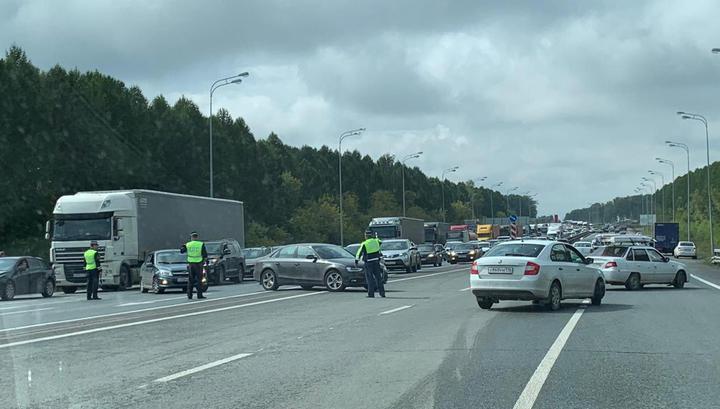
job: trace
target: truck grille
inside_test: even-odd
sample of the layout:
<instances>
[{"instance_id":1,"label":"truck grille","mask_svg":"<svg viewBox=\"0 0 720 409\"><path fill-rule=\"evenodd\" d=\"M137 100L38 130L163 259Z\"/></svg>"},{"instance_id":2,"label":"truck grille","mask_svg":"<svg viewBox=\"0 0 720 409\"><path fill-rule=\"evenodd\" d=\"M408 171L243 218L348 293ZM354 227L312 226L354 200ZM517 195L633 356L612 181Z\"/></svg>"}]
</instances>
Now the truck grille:
<instances>
[{"instance_id":1,"label":"truck grille","mask_svg":"<svg viewBox=\"0 0 720 409\"><path fill-rule=\"evenodd\" d=\"M85 264L83 255L87 248L54 248L54 261L56 264L60 264L64 265L65 277L67 281L78 283L85 283L87 280L86 274L84 268ZM104 259L105 251L105 247L99 247L98 251L101 263Z\"/></svg>"}]
</instances>

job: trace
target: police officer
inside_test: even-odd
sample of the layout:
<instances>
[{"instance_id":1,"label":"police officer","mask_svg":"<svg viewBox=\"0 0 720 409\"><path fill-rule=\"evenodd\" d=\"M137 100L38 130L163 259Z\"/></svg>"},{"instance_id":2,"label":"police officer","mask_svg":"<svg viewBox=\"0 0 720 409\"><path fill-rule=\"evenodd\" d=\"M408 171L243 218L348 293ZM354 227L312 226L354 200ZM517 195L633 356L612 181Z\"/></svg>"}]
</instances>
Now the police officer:
<instances>
[{"instance_id":1,"label":"police officer","mask_svg":"<svg viewBox=\"0 0 720 409\"><path fill-rule=\"evenodd\" d=\"M181 247L181 253L187 253L187 257L189 276L187 287L187 293L188 299L192 299L193 293L193 286L195 286L197 293L197 298L202 299L206 298L202 292L202 286L203 266L207 263L208 255L203 242L199 241L199 234L196 232L191 232L191 241L188 242Z\"/></svg>"},{"instance_id":2,"label":"police officer","mask_svg":"<svg viewBox=\"0 0 720 409\"><path fill-rule=\"evenodd\" d=\"M366 240L362 243L356 254L356 264L361 257L365 263L365 274L369 298L373 298L377 287L380 297L385 298L385 291L382 276L382 269L380 263L381 251L381 241L372 235L372 232L367 231L365 234Z\"/></svg>"},{"instance_id":3,"label":"police officer","mask_svg":"<svg viewBox=\"0 0 720 409\"><path fill-rule=\"evenodd\" d=\"M87 288L86 292L87 296L87 300L100 300L101 298L97 295L99 283L99 275L101 270L100 265L100 259L98 251L97 252L98 245L97 241L91 241L90 245L90 249L86 250L84 253L85 270L87 275Z\"/></svg>"}]
</instances>

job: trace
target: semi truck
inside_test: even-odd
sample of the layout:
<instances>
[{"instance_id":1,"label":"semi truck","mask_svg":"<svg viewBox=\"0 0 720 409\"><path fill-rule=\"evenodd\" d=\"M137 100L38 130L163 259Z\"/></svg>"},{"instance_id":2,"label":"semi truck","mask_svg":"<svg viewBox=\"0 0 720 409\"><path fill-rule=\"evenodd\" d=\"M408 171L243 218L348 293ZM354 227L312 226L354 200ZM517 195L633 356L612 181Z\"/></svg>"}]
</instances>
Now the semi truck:
<instances>
[{"instance_id":1,"label":"semi truck","mask_svg":"<svg viewBox=\"0 0 720 409\"><path fill-rule=\"evenodd\" d=\"M121 190L83 192L59 197L53 211L53 219L46 223L46 239L51 239L50 258L56 278L56 286L66 293L73 293L87 282L83 254L89 247L91 241L97 241L99 246L101 274L100 282L103 289L127 289L139 281L139 269L147 254L155 250L178 248L189 239L189 234L194 230L200 234L201 240L234 239L244 248L244 207L243 202L147 190Z\"/></svg>"},{"instance_id":2,"label":"semi truck","mask_svg":"<svg viewBox=\"0 0 720 409\"><path fill-rule=\"evenodd\" d=\"M477 236L476 232L472 230L472 226L465 224L461 225L451 225L448 233L447 240L450 241L455 241L466 242L472 240L476 240Z\"/></svg>"},{"instance_id":3,"label":"semi truck","mask_svg":"<svg viewBox=\"0 0 720 409\"><path fill-rule=\"evenodd\" d=\"M477 226L477 240L485 241L497 238L500 234L500 226L491 224L481 224Z\"/></svg>"},{"instance_id":4,"label":"semi truck","mask_svg":"<svg viewBox=\"0 0 720 409\"><path fill-rule=\"evenodd\" d=\"M679 223L655 223L655 248L660 252L664 254L672 254L679 241Z\"/></svg>"},{"instance_id":5,"label":"semi truck","mask_svg":"<svg viewBox=\"0 0 720 409\"><path fill-rule=\"evenodd\" d=\"M369 222L368 230L376 235L381 239L393 239L397 238L408 239L415 243L423 243L425 238L424 221L420 219L401 217L381 217L379 218L374 218Z\"/></svg>"},{"instance_id":6,"label":"semi truck","mask_svg":"<svg viewBox=\"0 0 720 409\"><path fill-rule=\"evenodd\" d=\"M424 225L425 233L424 242L427 243L441 244L445 244L447 240L447 234L449 230L449 224L444 222L425 222Z\"/></svg>"}]
</instances>

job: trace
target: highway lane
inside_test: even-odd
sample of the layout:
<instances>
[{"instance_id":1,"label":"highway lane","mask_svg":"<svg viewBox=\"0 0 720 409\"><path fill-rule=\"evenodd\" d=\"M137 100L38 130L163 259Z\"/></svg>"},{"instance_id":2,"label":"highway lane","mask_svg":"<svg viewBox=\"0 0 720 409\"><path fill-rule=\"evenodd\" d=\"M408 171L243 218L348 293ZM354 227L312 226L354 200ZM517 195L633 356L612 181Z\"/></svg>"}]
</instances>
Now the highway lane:
<instances>
[{"instance_id":1,"label":"highway lane","mask_svg":"<svg viewBox=\"0 0 720 409\"><path fill-rule=\"evenodd\" d=\"M635 293L613 286L599 308L569 301L555 314L529 303L503 302L491 311L480 311L467 289L467 264L390 277L388 299L367 299L361 291L332 294L321 291L288 290L201 304L203 315L190 315L186 306L173 307L170 312L149 311L132 314L127 322L135 325L0 349L4 377L0 384L17 407L172 407L267 408L364 408L371 407L416 408L513 408L551 347L579 310L583 312L546 377L533 406L537 408L578 407L715 407L720 398L720 351L717 346L720 328L716 313L720 300L720 290L693 279L684 290L653 286ZM712 280L720 269L689 261L690 271ZM70 328L59 332L66 335L78 330ZM112 323L100 323L98 328L105 328ZM140 323L157 317L157 322Z\"/></svg>"}]
</instances>

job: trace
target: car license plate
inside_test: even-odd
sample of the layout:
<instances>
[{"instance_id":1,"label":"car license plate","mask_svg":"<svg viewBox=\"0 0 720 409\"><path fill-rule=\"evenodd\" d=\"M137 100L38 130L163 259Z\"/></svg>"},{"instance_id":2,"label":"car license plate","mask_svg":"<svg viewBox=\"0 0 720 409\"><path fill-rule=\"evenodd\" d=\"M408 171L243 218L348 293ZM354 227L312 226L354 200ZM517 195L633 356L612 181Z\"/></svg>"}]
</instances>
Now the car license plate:
<instances>
[{"instance_id":1,"label":"car license plate","mask_svg":"<svg viewBox=\"0 0 720 409\"><path fill-rule=\"evenodd\" d=\"M177 281L179 283L185 283L189 280L187 278L181 277L182 278L177 278L176 282Z\"/></svg>"},{"instance_id":2,"label":"car license plate","mask_svg":"<svg viewBox=\"0 0 720 409\"><path fill-rule=\"evenodd\" d=\"M488 273L491 274L512 274L512 271L513 272L511 267L497 266L490 266L492 267L488 267Z\"/></svg>"}]
</instances>

